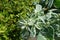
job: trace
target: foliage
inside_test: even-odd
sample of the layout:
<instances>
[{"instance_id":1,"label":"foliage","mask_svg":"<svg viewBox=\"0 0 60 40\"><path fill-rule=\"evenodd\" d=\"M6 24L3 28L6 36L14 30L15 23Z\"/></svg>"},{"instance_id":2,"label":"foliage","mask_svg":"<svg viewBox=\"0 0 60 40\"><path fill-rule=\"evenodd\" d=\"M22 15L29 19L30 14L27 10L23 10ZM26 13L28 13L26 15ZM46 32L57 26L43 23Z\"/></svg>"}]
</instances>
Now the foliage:
<instances>
[{"instance_id":1,"label":"foliage","mask_svg":"<svg viewBox=\"0 0 60 40\"><path fill-rule=\"evenodd\" d=\"M18 28L20 27L23 31L24 29L28 30L28 32L30 32L30 34L29 34L31 37L40 36L36 34L39 34L39 32L42 33L40 35L42 34L44 36L47 38L46 40L54 40L55 39L55 35L57 35L58 36L59 32L58 32L59 31L60 23L59 22L60 22L60 14L53 13L52 10L49 10L49 12L47 14L44 14L44 11L42 11L43 9L42 9L41 5L38 4L36 5L36 9L34 10L35 11L35 13L33 13L30 15L30 14L27 14L27 18L25 19L22 17L21 19L22 19L22 21L20 20L18 24L19 24L19 27ZM25 35L22 33L23 35ZM55 33L58 33L58 34ZM38 30L40 30L38 31ZM39 8L40 7L40 8ZM20 26L21 26L21 27ZM24 32L25 33L25 32ZM38 39L39 40L39 39ZM43 40L43 39L42 39Z\"/></svg>"},{"instance_id":2,"label":"foliage","mask_svg":"<svg viewBox=\"0 0 60 40\"><path fill-rule=\"evenodd\" d=\"M56 8L60 8L60 4L59 6L60 3L60 0L55 0L54 4Z\"/></svg>"},{"instance_id":3,"label":"foliage","mask_svg":"<svg viewBox=\"0 0 60 40\"><path fill-rule=\"evenodd\" d=\"M0 40L26 40L30 37L37 37L38 40L40 40L39 38L39 37L42 38L41 40L46 40L44 39L48 40L52 40L55 39L56 35L55 37L56 34L59 38L60 36L59 34L60 34L59 31L60 33L60 22L59 24L60 20L60 14L54 13L51 11L50 11L46 14L45 15L42 7L42 6L36 3L39 3L39 0L27 0L29 1L25 0L0 0ZM36 9L35 7L36 5Z\"/></svg>"},{"instance_id":4,"label":"foliage","mask_svg":"<svg viewBox=\"0 0 60 40\"><path fill-rule=\"evenodd\" d=\"M16 26L17 28L16 23L19 19L20 21L20 15L21 15L25 17L26 17L26 13L27 13L31 12L34 8L34 4L33 6L32 4L34 0L33 1L31 0L26 1L28 0L0 0L0 40L20 40L20 35L19 37L21 29L17 29Z\"/></svg>"}]
</instances>

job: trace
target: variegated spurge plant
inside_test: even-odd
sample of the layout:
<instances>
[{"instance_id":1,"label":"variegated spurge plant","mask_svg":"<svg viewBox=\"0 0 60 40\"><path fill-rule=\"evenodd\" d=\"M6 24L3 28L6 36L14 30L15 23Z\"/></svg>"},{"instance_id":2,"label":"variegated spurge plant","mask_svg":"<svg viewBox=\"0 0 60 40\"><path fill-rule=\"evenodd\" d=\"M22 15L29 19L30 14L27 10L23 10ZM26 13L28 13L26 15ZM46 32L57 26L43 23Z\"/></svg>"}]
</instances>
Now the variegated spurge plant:
<instances>
[{"instance_id":1,"label":"variegated spurge plant","mask_svg":"<svg viewBox=\"0 0 60 40\"><path fill-rule=\"evenodd\" d=\"M50 11L46 14L44 14L44 11L41 5L37 4L36 3L36 7L32 13L27 13L25 18L21 15L20 21L18 21L18 25L17 28L21 28L22 32L21 31L21 35L23 39L24 40L26 39L27 40L27 39L30 40L27 38L32 37L32 38L35 37L38 39L36 40L54 40L58 37L60 37L60 14L53 13L52 10L48 10ZM34 40L35 40L36 39L34 39Z\"/></svg>"}]
</instances>

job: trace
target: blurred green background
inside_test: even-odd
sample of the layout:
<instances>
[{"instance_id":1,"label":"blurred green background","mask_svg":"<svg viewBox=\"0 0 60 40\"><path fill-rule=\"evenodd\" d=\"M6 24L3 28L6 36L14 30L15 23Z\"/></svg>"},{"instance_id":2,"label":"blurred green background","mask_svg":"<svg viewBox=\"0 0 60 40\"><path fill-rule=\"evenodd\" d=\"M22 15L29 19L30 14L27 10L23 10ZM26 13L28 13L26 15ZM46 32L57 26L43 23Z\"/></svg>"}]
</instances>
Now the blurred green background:
<instances>
[{"instance_id":1,"label":"blurred green background","mask_svg":"<svg viewBox=\"0 0 60 40\"><path fill-rule=\"evenodd\" d=\"M38 0L37 1L35 0L0 0L0 40L21 40L20 31L22 30L15 27L17 27L16 24L19 19L20 21L20 16L23 16L25 18L26 17L26 13L32 12L33 8L34 10L34 5L32 5L34 1L35 3L35 1L38 2Z\"/></svg>"}]
</instances>

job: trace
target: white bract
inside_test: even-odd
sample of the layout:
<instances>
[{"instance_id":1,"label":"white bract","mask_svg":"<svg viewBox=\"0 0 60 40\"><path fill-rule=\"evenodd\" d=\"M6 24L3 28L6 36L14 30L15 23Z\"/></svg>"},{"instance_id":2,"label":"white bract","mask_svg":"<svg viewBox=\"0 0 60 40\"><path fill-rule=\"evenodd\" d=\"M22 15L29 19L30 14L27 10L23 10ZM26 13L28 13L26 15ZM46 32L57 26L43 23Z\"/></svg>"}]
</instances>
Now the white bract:
<instances>
[{"instance_id":1,"label":"white bract","mask_svg":"<svg viewBox=\"0 0 60 40\"><path fill-rule=\"evenodd\" d=\"M36 6L35 13L36 13L42 10L42 6L38 4Z\"/></svg>"}]
</instances>

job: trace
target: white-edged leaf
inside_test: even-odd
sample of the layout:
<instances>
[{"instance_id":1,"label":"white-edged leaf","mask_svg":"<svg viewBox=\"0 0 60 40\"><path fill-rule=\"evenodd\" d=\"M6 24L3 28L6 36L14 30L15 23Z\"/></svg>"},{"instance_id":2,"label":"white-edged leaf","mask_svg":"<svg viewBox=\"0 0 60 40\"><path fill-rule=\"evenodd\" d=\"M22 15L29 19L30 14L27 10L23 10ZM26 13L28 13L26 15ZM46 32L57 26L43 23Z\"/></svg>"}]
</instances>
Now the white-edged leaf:
<instances>
[{"instance_id":1,"label":"white-edged leaf","mask_svg":"<svg viewBox=\"0 0 60 40\"><path fill-rule=\"evenodd\" d=\"M42 10L42 6L38 4L36 6L35 13L36 13Z\"/></svg>"},{"instance_id":2,"label":"white-edged leaf","mask_svg":"<svg viewBox=\"0 0 60 40\"><path fill-rule=\"evenodd\" d=\"M37 40L47 40L40 32L37 37Z\"/></svg>"}]
</instances>

